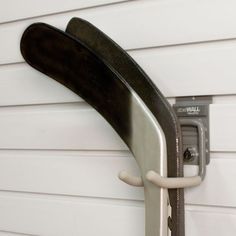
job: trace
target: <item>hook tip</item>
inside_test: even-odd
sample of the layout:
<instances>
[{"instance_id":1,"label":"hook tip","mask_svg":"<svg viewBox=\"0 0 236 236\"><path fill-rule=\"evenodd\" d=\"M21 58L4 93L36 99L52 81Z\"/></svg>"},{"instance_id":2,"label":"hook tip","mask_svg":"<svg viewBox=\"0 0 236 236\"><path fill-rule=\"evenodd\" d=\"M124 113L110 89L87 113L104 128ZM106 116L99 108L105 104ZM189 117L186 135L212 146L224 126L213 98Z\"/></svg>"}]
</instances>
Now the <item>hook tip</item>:
<instances>
[{"instance_id":1,"label":"hook tip","mask_svg":"<svg viewBox=\"0 0 236 236\"><path fill-rule=\"evenodd\" d=\"M120 180L121 180L126 183L132 186L140 187L143 186L143 182L141 177L138 177L130 175L127 171L123 170L124 171L120 171L118 176Z\"/></svg>"}]
</instances>

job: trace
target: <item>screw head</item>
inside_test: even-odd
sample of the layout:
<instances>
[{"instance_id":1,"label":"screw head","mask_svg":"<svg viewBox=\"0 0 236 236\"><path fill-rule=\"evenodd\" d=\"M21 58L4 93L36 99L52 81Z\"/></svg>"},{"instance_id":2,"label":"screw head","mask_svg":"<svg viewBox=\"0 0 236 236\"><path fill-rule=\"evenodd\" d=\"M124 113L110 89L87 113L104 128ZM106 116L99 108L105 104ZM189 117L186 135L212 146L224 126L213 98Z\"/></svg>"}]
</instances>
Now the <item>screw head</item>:
<instances>
[{"instance_id":1,"label":"screw head","mask_svg":"<svg viewBox=\"0 0 236 236\"><path fill-rule=\"evenodd\" d=\"M183 157L184 155L184 161L188 161L188 162L193 160L195 156L195 153L192 149L188 148L184 151Z\"/></svg>"}]
</instances>

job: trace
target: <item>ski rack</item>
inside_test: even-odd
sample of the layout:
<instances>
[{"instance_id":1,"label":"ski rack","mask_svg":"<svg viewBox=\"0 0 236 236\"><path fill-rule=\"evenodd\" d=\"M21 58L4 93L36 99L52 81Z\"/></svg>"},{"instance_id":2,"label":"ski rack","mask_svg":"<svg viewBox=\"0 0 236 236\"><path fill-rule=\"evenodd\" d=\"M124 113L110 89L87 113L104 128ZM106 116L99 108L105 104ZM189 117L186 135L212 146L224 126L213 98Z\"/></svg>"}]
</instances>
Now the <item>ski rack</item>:
<instances>
[{"instance_id":1,"label":"ski rack","mask_svg":"<svg viewBox=\"0 0 236 236\"><path fill-rule=\"evenodd\" d=\"M120 57L126 61L124 69L120 64L111 63L113 58L108 58L110 54L104 55L99 55L99 49L82 40L72 37L73 29L68 34L49 25L37 22L26 29L21 40L21 51L24 58L31 66L56 80L70 89L80 96L91 105L110 123L130 149L140 168L141 177L133 176L126 171L120 171L119 178L123 181L133 186L144 186L146 217L146 236L167 236L169 227L173 236L184 236L184 226L179 218L183 216L181 212L184 208L181 192L182 188L199 185L204 178L205 174L206 153L209 148L206 144L206 129L208 122L208 117L202 113L202 105L193 103L200 99L191 99L191 107L197 108L189 115L189 104L185 104L186 100L177 99L175 108L178 119L161 93L132 59L113 43L108 47L108 51L112 48L113 52L117 50ZM167 169L172 168L171 161L175 161L181 152L180 125L182 130L185 151L183 157L200 164L199 175L191 177L181 177L182 173L180 168L171 172L177 177L167 176ZM194 141L192 146L187 146L188 129L185 133L186 126L194 129ZM175 155L170 157L167 152L169 141L177 145L170 149ZM169 208L175 208L175 217L170 213ZM174 166L182 162L178 159ZM76 18L71 26L78 22ZM70 56L66 61L64 55ZM137 76L141 80L134 81ZM112 43L107 38L106 43ZM199 136L196 141L196 132ZM103 37L99 31L99 37ZM127 63L129 69L127 74ZM172 219L176 221L171 223Z\"/></svg>"},{"instance_id":2,"label":"ski rack","mask_svg":"<svg viewBox=\"0 0 236 236\"><path fill-rule=\"evenodd\" d=\"M152 170L149 170L146 175L147 180L159 187L168 189L183 188L191 187L199 185L204 179L206 174L206 165L210 163L209 152L209 106L212 102L212 96L192 96L190 97L181 97L176 99L176 104L173 105L175 111L178 116L182 131L183 149L183 156L184 164L193 165L199 165L199 171L197 176L189 177L172 178L164 177ZM137 186L143 186L143 183L141 177L134 176L130 175L127 171L123 171L119 173L119 178L126 183L130 185Z\"/></svg>"},{"instance_id":3,"label":"ski rack","mask_svg":"<svg viewBox=\"0 0 236 236\"><path fill-rule=\"evenodd\" d=\"M206 165L210 163L209 152L209 106L212 102L212 98L210 96L200 97L191 96L193 97L182 97L176 99L176 103L173 107L179 119L182 131L183 147L183 159L185 164L192 165L199 165L199 171L197 176L190 177L186 177L174 178L163 177L158 173L152 170L149 170L146 175L146 178L155 185L161 188L173 189L178 188L184 188L196 186L200 184L204 180L206 173ZM141 177L133 176L125 171L119 172L119 178L123 181L130 185L137 186L143 186L143 183Z\"/></svg>"}]
</instances>

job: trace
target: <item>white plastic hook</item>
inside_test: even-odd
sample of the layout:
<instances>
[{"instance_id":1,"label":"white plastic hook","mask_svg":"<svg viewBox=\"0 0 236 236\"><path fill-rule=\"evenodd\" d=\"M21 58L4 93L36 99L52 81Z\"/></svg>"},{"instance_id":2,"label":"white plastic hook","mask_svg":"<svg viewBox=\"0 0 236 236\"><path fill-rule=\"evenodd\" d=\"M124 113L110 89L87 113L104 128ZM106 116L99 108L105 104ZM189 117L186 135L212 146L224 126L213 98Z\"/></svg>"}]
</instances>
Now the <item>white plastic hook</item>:
<instances>
[{"instance_id":1,"label":"white plastic hook","mask_svg":"<svg viewBox=\"0 0 236 236\"><path fill-rule=\"evenodd\" d=\"M168 177L163 177L154 171L148 171L148 173L146 175L146 179L148 180L155 185L162 188L174 189L177 188L183 188L196 186L200 184L201 184L202 180L200 176L186 177L172 177L174 178Z\"/></svg>"},{"instance_id":2,"label":"white plastic hook","mask_svg":"<svg viewBox=\"0 0 236 236\"><path fill-rule=\"evenodd\" d=\"M148 171L145 177L149 181L155 185L160 188L172 189L181 188L193 187L194 186L200 185L203 180L205 176L206 168L206 161L205 154L206 156L205 137L205 132L204 127L201 121L199 120L181 119L181 121L180 121L182 125L188 125L197 127L199 135L199 172L198 176L186 177L164 177L152 170ZM140 187L144 185L141 177L134 176L125 171L121 171L119 174L119 178L124 182L130 185Z\"/></svg>"},{"instance_id":3,"label":"white plastic hook","mask_svg":"<svg viewBox=\"0 0 236 236\"><path fill-rule=\"evenodd\" d=\"M128 173L128 172L124 170L120 172L118 176L120 180L132 186L141 187L143 187L144 186L142 178L137 176L134 176Z\"/></svg>"},{"instance_id":4,"label":"white plastic hook","mask_svg":"<svg viewBox=\"0 0 236 236\"><path fill-rule=\"evenodd\" d=\"M201 184L202 180L200 176L186 177L163 177L154 171L150 170L152 171L148 171L146 175L146 179L158 187L162 188L171 189L180 188L184 188L196 186ZM131 174L124 170L119 173L119 179L126 183L127 184L132 185L130 186L143 187L144 186L143 181L141 177L131 175Z\"/></svg>"}]
</instances>

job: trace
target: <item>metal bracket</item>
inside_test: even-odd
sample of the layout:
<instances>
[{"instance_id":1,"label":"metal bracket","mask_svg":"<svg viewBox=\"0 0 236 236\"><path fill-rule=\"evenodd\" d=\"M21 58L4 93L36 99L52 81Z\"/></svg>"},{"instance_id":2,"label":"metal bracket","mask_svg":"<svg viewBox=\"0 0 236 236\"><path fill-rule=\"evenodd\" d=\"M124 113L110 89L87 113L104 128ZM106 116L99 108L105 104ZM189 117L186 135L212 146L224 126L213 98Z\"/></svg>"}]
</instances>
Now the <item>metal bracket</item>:
<instances>
[{"instance_id":1,"label":"metal bracket","mask_svg":"<svg viewBox=\"0 0 236 236\"><path fill-rule=\"evenodd\" d=\"M208 96L206 97L185 97L177 98L176 103L173 107L179 119L181 127L183 142L183 154L184 164L195 165L199 165L199 172L197 176L187 177L173 178L163 177L158 173L152 170L148 171L145 178L158 187L171 189L172 188L183 188L197 186L204 180L206 172L206 165L209 164L210 159L209 156L209 106L212 102L212 98ZM143 186L143 181L141 177L132 176L127 171L122 171L119 175L120 179L128 184L135 186Z\"/></svg>"},{"instance_id":2,"label":"metal bracket","mask_svg":"<svg viewBox=\"0 0 236 236\"><path fill-rule=\"evenodd\" d=\"M212 98L209 96L201 96L197 97L182 97L176 99L176 103L173 107L179 119L181 125L183 142L183 156L184 164L193 165L199 165L199 175L203 180L205 176L206 166L210 162L209 153L209 104L212 103Z\"/></svg>"}]
</instances>

